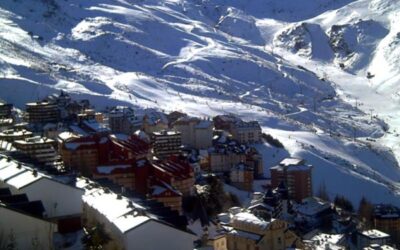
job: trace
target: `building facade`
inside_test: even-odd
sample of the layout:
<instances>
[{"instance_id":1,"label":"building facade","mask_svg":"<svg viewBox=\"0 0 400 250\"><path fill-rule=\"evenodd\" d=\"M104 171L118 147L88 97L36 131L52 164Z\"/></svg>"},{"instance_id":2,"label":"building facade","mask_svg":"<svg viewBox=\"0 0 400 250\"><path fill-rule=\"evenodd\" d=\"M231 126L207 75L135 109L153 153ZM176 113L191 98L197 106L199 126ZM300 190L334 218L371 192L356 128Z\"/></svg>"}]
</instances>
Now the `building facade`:
<instances>
[{"instance_id":1,"label":"building facade","mask_svg":"<svg viewBox=\"0 0 400 250\"><path fill-rule=\"evenodd\" d=\"M141 117L136 117L133 109L129 107L123 106L119 106L112 108L110 112L108 117L109 125L110 129L115 133L123 133L128 135L132 135L137 130L141 129L143 121L139 118Z\"/></svg>"},{"instance_id":2,"label":"building facade","mask_svg":"<svg viewBox=\"0 0 400 250\"><path fill-rule=\"evenodd\" d=\"M282 160L279 165L270 168L271 178L271 184L273 188L277 188L282 181L287 188L289 194L289 198L301 202L305 198L312 196L312 166L304 164L304 160L293 158L287 158Z\"/></svg>"},{"instance_id":3,"label":"building facade","mask_svg":"<svg viewBox=\"0 0 400 250\"><path fill-rule=\"evenodd\" d=\"M398 246L400 246L400 208L389 204L379 204L374 207L373 216L373 226L377 229L390 235L393 242Z\"/></svg>"},{"instance_id":4,"label":"building facade","mask_svg":"<svg viewBox=\"0 0 400 250\"><path fill-rule=\"evenodd\" d=\"M230 180L232 185L240 189L247 191L252 191L253 187L254 173L254 169L251 167L243 163L239 163L239 164L233 167L230 172Z\"/></svg>"},{"instance_id":5,"label":"building facade","mask_svg":"<svg viewBox=\"0 0 400 250\"><path fill-rule=\"evenodd\" d=\"M227 234L227 239L228 249L237 250L245 249L252 250L264 249L267 250L280 250L292 247L303 249L304 246L301 240L293 232L289 230L286 222L278 219L265 220L261 219L249 212L243 211L232 215L229 224L232 229Z\"/></svg>"},{"instance_id":6,"label":"building facade","mask_svg":"<svg viewBox=\"0 0 400 250\"><path fill-rule=\"evenodd\" d=\"M57 105L46 101L42 101L44 102L26 103L27 121L30 123L54 123L59 121L60 119L60 111Z\"/></svg>"},{"instance_id":7,"label":"building facade","mask_svg":"<svg viewBox=\"0 0 400 250\"><path fill-rule=\"evenodd\" d=\"M182 117L176 121L173 125L173 129L180 132L182 140L182 144L196 149L206 149L212 146L213 128L213 122L209 120L202 120L198 118L188 117Z\"/></svg>"},{"instance_id":8,"label":"building facade","mask_svg":"<svg viewBox=\"0 0 400 250\"><path fill-rule=\"evenodd\" d=\"M151 139L153 147L153 155L161 159L169 156L178 155L181 153L181 145L182 147L181 138L181 133L176 131L171 131L164 130L157 132L153 132L151 135Z\"/></svg>"},{"instance_id":9,"label":"building facade","mask_svg":"<svg viewBox=\"0 0 400 250\"><path fill-rule=\"evenodd\" d=\"M244 122L246 121L240 121L232 124L232 125L229 132L231 133L233 138L241 143L246 144L248 144L257 143L261 141L262 130L258 122L256 121Z\"/></svg>"},{"instance_id":10,"label":"building facade","mask_svg":"<svg viewBox=\"0 0 400 250\"><path fill-rule=\"evenodd\" d=\"M1 103L0 101L0 119L3 119L12 118L12 114L13 106L12 104Z\"/></svg>"}]
</instances>

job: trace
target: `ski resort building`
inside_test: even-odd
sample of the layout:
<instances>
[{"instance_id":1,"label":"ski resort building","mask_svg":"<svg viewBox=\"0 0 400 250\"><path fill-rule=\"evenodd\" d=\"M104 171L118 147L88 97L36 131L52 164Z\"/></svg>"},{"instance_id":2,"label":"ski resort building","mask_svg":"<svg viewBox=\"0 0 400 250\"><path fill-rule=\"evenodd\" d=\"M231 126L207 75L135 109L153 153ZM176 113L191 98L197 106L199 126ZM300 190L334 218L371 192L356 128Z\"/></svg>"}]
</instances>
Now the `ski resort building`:
<instances>
[{"instance_id":1,"label":"ski resort building","mask_svg":"<svg viewBox=\"0 0 400 250\"><path fill-rule=\"evenodd\" d=\"M253 187L254 173L254 169L244 163L240 163L236 165L230 170L230 180L232 185L240 189L242 189L248 191L252 191Z\"/></svg>"},{"instance_id":2,"label":"ski resort building","mask_svg":"<svg viewBox=\"0 0 400 250\"><path fill-rule=\"evenodd\" d=\"M303 249L304 246L300 238L296 236L293 232L288 229L288 224L284 221L277 219L264 220L247 211L243 211L239 208L231 208L228 216L224 216L228 221L222 220L228 231L227 236L227 241L228 249L248 249L252 250L261 249L270 249L274 250L285 249L292 247Z\"/></svg>"},{"instance_id":3,"label":"ski resort building","mask_svg":"<svg viewBox=\"0 0 400 250\"><path fill-rule=\"evenodd\" d=\"M0 156L0 188L8 188L12 195L25 194L30 201L41 201L43 205L46 217L52 221L58 224L59 230L63 230L80 229L80 218L82 211L82 200L83 190L63 182L55 177L41 173L37 170L15 161L8 157Z\"/></svg>"},{"instance_id":4,"label":"ski resort building","mask_svg":"<svg viewBox=\"0 0 400 250\"><path fill-rule=\"evenodd\" d=\"M159 219L157 215L150 213L146 204L139 204L137 200L130 199L106 189L91 184L91 181L81 180L77 182L77 186L84 188L86 190L83 198L84 224L88 227L103 224L107 235L110 237L110 241L104 246L104 249L133 249L142 250L153 249L182 250L193 249L194 235L165 221Z\"/></svg>"},{"instance_id":5,"label":"ski resort building","mask_svg":"<svg viewBox=\"0 0 400 250\"><path fill-rule=\"evenodd\" d=\"M161 159L169 156L178 155L181 153L181 149L182 145L181 140L181 133L176 131L171 131L164 130L157 132L153 132L151 135L151 139L153 147L153 155Z\"/></svg>"},{"instance_id":6,"label":"ski resort building","mask_svg":"<svg viewBox=\"0 0 400 250\"><path fill-rule=\"evenodd\" d=\"M12 104L2 103L0 101L0 119L3 119L12 118L12 114L13 106Z\"/></svg>"},{"instance_id":7,"label":"ski resort building","mask_svg":"<svg viewBox=\"0 0 400 250\"><path fill-rule=\"evenodd\" d=\"M16 249L53 249L53 243L54 235L58 230L57 224L47 219L43 215L44 209L42 204L40 201L30 202L27 200L26 195L12 195L8 190L3 188L4 189L0 189L0 231L2 234L2 246L8 245L10 246L13 244Z\"/></svg>"},{"instance_id":8,"label":"ski resort building","mask_svg":"<svg viewBox=\"0 0 400 250\"><path fill-rule=\"evenodd\" d=\"M279 163L279 165L270 168L271 178L271 184L273 188L277 188L282 181L287 188L289 193L289 198L301 202L305 198L312 196L312 166L308 165L305 165L305 161L301 159L291 158L286 158Z\"/></svg>"},{"instance_id":9,"label":"ski resort building","mask_svg":"<svg viewBox=\"0 0 400 250\"><path fill-rule=\"evenodd\" d=\"M373 226L377 229L386 233L390 235L393 241L396 245L400 246L400 208L393 205L387 204L379 204L374 207L373 216Z\"/></svg>"},{"instance_id":10,"label":"ski resort building","mask_svg":"<svg viewBox=\"0 0 400 250\"><path fill-rule=\"evenodd\" d=\"M0 140L2 141L13 142L17 140L24 140L28 138L32 137L33 133L25 129L18 130L14 129L8 129L10 130L5 130L1 132L0 133Z\"/></svg>"},{"instance_id":11,"label":"ski resort building","mask_svg":"<svg viewBox=\"0 0 400 250\"><path fill-rule=\"evenodd\" d=\"M53 140L45 137L36 136L34 137L26 138L23 140L17 140L13 142L13 146L18 150L31 158L36 160L40 163L47 167L52 168L58 168L56 169L62 168L63 164L61 161L61 157L58 154L55 148L57 143Z\"/></svg>"},{"instance_id":12,"label":"ski resort building","mask_svg":"<svg viewBox=\"0 0 400 250\"><path fill-rule=\"evenodd\" d=\"M246 121L239 121L232 124L229 131L232 135L233 139L237 140L240 143L245 144L259 143L261 140L262 131L260 125L257 121L244 122Z\"/></svg>"},{"instance_id":13,"label":"ski resort building","mask_svg":"<svg viewBox=\"0 0 400 250\"><path fill-rule=\"evenodd\" d=\"M123 133L128 135L132 135L135 131L140 130L142 127L143 121L143 117L139 117L135 116L134 110L132 108L124 106L117 106L113 108L112 108L108 116L109 120L109 126L112 132L115 133Z\"/></svg>"},{"instance_id":14,"label":"ski resort building","mask_svg":"<svg viewBox=\"0 0 400 250\"><path fill-rule=\"evenodd\" d=\"M392 242L389 234L383 232L376 229L370 229L372 230L367 230L358 232L357 237L357 248L359 249L363 249L374 245L378 247L382 246L387 245Z\"/></svg>"},{"instance_id":15,"label":"ski resort building","mask_svg":"<svg viewBox=\"0 0 400 250\"><path fill-rule=\"evenodd\" d=\"M39 123L43 124L48 123L54 123L59 121L60 119L60 111L57 105L51 103L46 101L41 101L43 102L28 103L26 104L27 120L30 123Z\"/></svg>"},{"instance_id":16,"label":"ski resort building","mask_svg":"<svg viewBox=\"0 0 400 250\"><path fill-rule=\"evenodd\" d=\"M173 129L180 132L182 140L182 144L189 147L197 149L207 149L212 146L213 128L213 122L209 120L202 120L198 118L191 117L185 116L187 117L182 117L176 121L173 125Z\"/></svg>"}]
</instances>

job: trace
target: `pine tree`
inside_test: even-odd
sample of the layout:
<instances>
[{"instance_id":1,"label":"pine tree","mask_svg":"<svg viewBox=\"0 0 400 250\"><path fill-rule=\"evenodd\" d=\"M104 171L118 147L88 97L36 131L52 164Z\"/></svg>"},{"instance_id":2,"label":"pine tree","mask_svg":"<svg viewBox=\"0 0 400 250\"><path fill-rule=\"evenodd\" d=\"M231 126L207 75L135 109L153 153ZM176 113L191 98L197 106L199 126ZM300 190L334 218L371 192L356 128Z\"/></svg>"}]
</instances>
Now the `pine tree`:
<instances>
[{"instance_id":1,"label":"pine tree","mask_svg":"<svg viewBox=\"0 0 400 250\"><path fill-rule=\"evenodd\" d=\"M97 224L96 226L89 228L84 228L85 235L82 239L82 242L85 247L86 250L99 250L104 248L103 246L107 244L111 239L109 235L105 232L104 227L102 224Z\"/></svg>"},{"instance_id":2,"label":"pine tree","mask_svg":"<svg viewBox=\"0 0 400 250\"><path fill-rule=\"evenodd\" d=\"M322 185L321 183L318 191L316 195L318 197L322 199L323 200L329 201L330 200L329 197L326 187L325 182L322 182Z\"/></svg>"},{"instance_id":3,"label":"pine tree","mask_svg":"<svg viewBox=\"0 0 400 250\"><path fill-rule=\"evenodd\" d=\"M358 215L361 222L362 220L364 229L370 229L372 225L373 206L365 197L362 197L359 204Z\"/></svg>"},{"instance_id":4,"label":"pine tree","mask_svg":"<svg viewBox=\"0 0 400 250\"><path fill-rule=\"evenodd\" d=\"M349 212L353 212L354 210L352 203L347 199L343 196L337 195L334 200L334 205L344 210Z\"/></svg>"}]
</instances>

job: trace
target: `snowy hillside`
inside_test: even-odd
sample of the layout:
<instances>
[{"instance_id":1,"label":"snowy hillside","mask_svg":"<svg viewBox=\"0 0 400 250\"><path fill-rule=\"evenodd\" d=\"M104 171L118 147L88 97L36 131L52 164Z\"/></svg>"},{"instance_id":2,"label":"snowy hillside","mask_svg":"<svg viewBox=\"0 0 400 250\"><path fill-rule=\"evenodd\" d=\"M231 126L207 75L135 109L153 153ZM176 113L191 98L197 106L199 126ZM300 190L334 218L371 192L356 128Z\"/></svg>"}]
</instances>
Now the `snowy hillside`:
<instances>
[{"instance_id":1,"label":"snowy hillside","mask_svg":"<svg viewBox=\"0 0 400 250\"><path fill-rule=\"evenodd\" d=\"M325 182L331 195L342 193L357 204L363 194L375 202L389 201L400 205L400 170L397 162L400 157L399 139L395 130L400 124L398 117L400 86L396 86L399 79L399 17L400 7L388 0L325 0L300 2L288 0L234 0L166 0L75 0L0 0L0 98L23 108L25 102L38 99L61 89L68 91L76 98L88 98L99 108L117 104L129 104L139 108L154 107L167 111L178 110L201 116L232 112L249 119L258 119L265 130L283 141L289 153L303 157L315 166L314 190ZM266 171L279 160L267 145L259 145L266 158ZM367 79L367 71L374 76Z\"/></svg>"}]
</instances>

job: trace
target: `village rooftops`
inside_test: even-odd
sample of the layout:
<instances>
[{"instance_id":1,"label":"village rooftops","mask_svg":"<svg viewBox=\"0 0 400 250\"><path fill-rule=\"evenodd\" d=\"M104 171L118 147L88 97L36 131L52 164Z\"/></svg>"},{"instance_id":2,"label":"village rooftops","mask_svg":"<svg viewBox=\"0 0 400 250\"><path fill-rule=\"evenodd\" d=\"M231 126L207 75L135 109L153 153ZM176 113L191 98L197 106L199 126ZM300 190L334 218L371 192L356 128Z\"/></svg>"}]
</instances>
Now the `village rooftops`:
<instances>
[{"instance_id":1,"label":"village rooftops","mask_svg":"<svg viewBox=\"0 0 400 250\"><path fill-rule=\"evenodd\" d=\"M317 233L317 234L313 236L310 240L317 243L319 246L323 246L328 243L328 244L339 245L345 240L345 235L343 234L333 234Z\"/></svg>"},{"instance_id":2,"label":"village rooftops","mask_svg":"<svg viewBox=\"0 0 400 250\"><path fill-rule=\"evenodd\" d=\"M270 221L266 221L260 218L249 212L240 212L236 214L231 218L231 223L235 224L234 225L238 224L245 225L252 225L257 227L261 230L263 230L267 229L267 228L274 219L273 219Z\"/></svg>"},{"instance_id":3,"label":"village rooftops","mask_svg":"<svg viewBox=\"0 0 400 250\"><path fill-rule=\"evenodd\" d=\"M165 130L161 130L163 131L157 131L152 133L153 135L158 137L158 136L162 137L160 136L169 136L180 135L181 133L177 131Z\"/></svg>"},{"instance_id":4,"label":"village rooftops","mask_svg":"<svg viewBox=\"0 0 400 250\"><path fill-rule=\"evenodd\" d=\"M209 240L210 239L217 239L223 237L227 231L223 228L218 228L217 224L215 222L211 221L205 223L204 224L200 218L198 219L188 225L188 229L189 229L196 234L198 238L202 237L204 233L204 227L207 227L207 232Z\"/></svg>"},{"instance_id":5,"label":"village rooftops","mask_svg":"<svg viewBox=\"0 0 400 250\"><path fill-rule=\"evenodd\" d=\"M294 171L309 171L313 168L312 167L311 165L305 165L305 161L303 159L293 158L286 158L280 162L279 165L272 167L269 169L280 171L289 171L287 172Z\"/></svg>"},{"instance_id":6,"label":"village rooftops","mask_svg":"<svg viewBox=\"0 0 400 250\"><path fill-rule=\"evenodd\" d=\"M117 106L113 108L112 108L110 112L109 111L109 116L112 117L121 117L125 116L127 117L134 116L134 110L132 108L125 106Z\"/></svg>"},{"instance_id":7,"label":"village rooftops","mask_svg":"<svg viewBox=\"0 0 400 250\"><path fill-rule=\"evenodd\" d=\"M16 140L15 143L18 144L44 144L55 143L55 141L51 139L45 137L35 136L33 137L27 138L23 140Z\"/></svg>"},{"instance_id":8,"label":"village rooftops","mask_svg":"<svg viewBox=\"0 0 400 250\"><path fill-rule=\"evenodd\" d=\"M32 135L32 132L28 131L25 129L20 130L8 129L10 130L5 130L1 132L0 133L0 137L14 136L31 135Z\"/></svg>"},{"instance_id":9,"label":"village rooftops","mask_svg":"<svg viewBox=\"0 0 400 250\"><path fill-rule=\"evenodd\" d=\"M286 158L280 162L279 165L282 166L295 166L304 164L304 160L303 159L295 158Z\"/></svg>"},{"instance_id":10,"label":"village rooftops","mask_svg":"<svg viewBox=\"0 0 400 250\"><path fill-rule=\"evenodd\" d=\"M157 184L152 186L152 196L153 196L157 197L162 195L164 192L169 191L176 196L182 196L182 193L166 183L162 181L159 181L161 182Z\"/></svg>"},{"instance_id":11,"label":"village rooftops","mask_svg":"<svg viewBox=\"0 0 400 250\"><path fill-rule=\"evenodd\" d=\"M152 212L147 210L151 208L140 205L143 201L137 198L128 198L113 192L107 188L101 186L94 182L84 178L79 178L76 183L77 187L82 188L86 191L82 199L86 204L101 214L119 230L123 233L125 233L149 221L155 221L165 225L169 225L158 218L158 216Z\"/></svg>"},{"instance_id":12,"label":"village rooftops","mask_svg":"<svg viewBox=\"0 0 400 250\"><path fill-rule=\"evenodd\" d=\"M101 124L95 120L84 120L82 123L87 129L92 130L88 132L94 132L98 133L105 132L109 132L110 130L102 124Z\"/></svg>"},{"instance_id":13,"label":"village rooftops","mask_svg":"<svg viewBox=\"0 0 400 250\"><path fill-rule=\"evenodd\" d=\"M318 214L326 210L331 208L331 204L328 202L323 200L316 197L308 197L310 198L303 199L302 203L297 205L295 210L301 214L308 216L313 216Z\"/></svg>"},{"instance_id":14,"label":"village rooftops","mask_svg":"<svg viewBox=\"0 0 400 250\"><path fill-rule=\"evenodd\" d=\"M80 136L88 136L89 134L83 129L76 125L70 125L69 128L72 132Z\"/></svg>"},{"instance_id":15,"label":"village rooftops","mask_svg":"<svg viewBox=\"0 0 400 250\"><path fill-rule=\"evenodd\" d=\"M138 212L141 211L143 215L145 212L145 208L127 198L112 192L102 188L98 188L88 189L88 187L82 187L86 190L84 195L82 198L85 203L97 211L101 214L123 232L127 231L129 229L125 224L124 226L123 219L127 224L135 221L128 217L129 214L134 215L138 215ZM143 216L140 216L139 220L143 223ZM133 223L131 228L135 227L137 223ZM150 217L146 216L146 220L150 220ZM79 186L79 183L76 184Z\"/></svg>"},{"instance_id":16,"label":"village rooftops","mask_svg":"<svg viewBox=\"0 0 400 250\"><path fill-rule=\"evenodd\" d=\"M154 109L146 109L144 112L144 119L149 123L147 124L154 125L161 123L168 124L168 120L166 115L165 114Z\"/></svg>"},{"instance_id":17,"label":"village rooftops","mask_svg":"<svg viewBox=\"0 0 400 250\"><path fill-rule=\"evenodd\" d=\"M13 123L13 119L11 118L1 118L0 121L0 125L11 125Z\"/></svg>"},{"instance_id":18,"label":"village rooftops","mask_svg":"<svg viewBox=\"0 0 400 250\"><path fill-rule=\"evenodd\" d=\"M370 239L375 239L390 238L390 235L376 229L370 229L372 230L367 230L360 232L359 233L365 237L369 238Z\"/></svg>"},{"instance_id":19,"label":"village rooftops","mask_svg":"<svg viewBox=\"0 0 400 250\"><path fill-rule=\"evenodd\" d=\"M105 175L117 172L124 172L129 171L132 166L130 165L110 165L108 166L99 166L96 168L97 172L97 173L101 174L105 174ZM133 173L133 170L132 171Z\"/></svg>"},{"instance_id":20,"label":"village rooftops","mask_svg":"<svg viewBox=\"0 0 400 250\"><path fill-rule=\"evenodd\" d=\"M236 236L247 239L252 240L256 242L257 242L263 238L263 235L258 234L246 231L238 230L239 229L234 229L230 227L225 227L225 228L228 232L228 234Z\"/></svg>"},{"instance_id":21,"label":"village rooftops","mask_svg":"<svg viewBox=\"0 0 400 250\"><path fill-rule=\"evenodd\" d=\"M46 179L52 182L58 183L62 185L65 185L71 188L76 188L68 184L67 183L71 180L63 180L62 177L57 177L46 174L39 171L23 163L16 161L12 159L8 156L0 155L0 180L9 186L11 186L17 189L21 189L32 184L41 180Z\"/></svg>"},{"instance_id":22,"label":"village rooftops","mask_svg":"<svg viewBox=\"0 0 400 250\"><path fill-rule=\"evenodd\" d=\"M164 173L174 177L178 179L182 179L189 178L191 177L192 169L192 168L188 163L177 160L173 158L167 160L155 162L152 164L154 168Z\"/></svg>"},{"instance_id":23,"label":"village rooftops","mask_svg":"<svg viewBox=\"0 0 400 250\"><path fill-rule=\"evenodd\" d=\"M71 132L63 132L59 134L58 135L58 140L62 142L67 141L71 139L74 139L82 137L79 134Z\"/></svg>"},{"instance_id":24,"label":"village rooftops","mask_svg":"<svg viewBox=\"0 0 400 250\"><path fill-rule=\"evenodd\" d=\"M26 106L29 107L44 106L51 106L49 105L56 107L55 105L47 101L40 101L36 102L26 103Z\"/></svg>"},{"instance_id":25,"label":"village rooftops","mask_svg":"<svg viewBox=\"0 0 400 250\"><path fill-rule=\"evenodd\" d=\"M378 244L374 244L370 245L370 246L363 249L364 250L395 250L398 249L387 245L382 245L382 246Z\"/></svg>"},{"instance_id":26,"label":"village rooftops","mask_svg":"<svg viewBox=\"0 0 400 250\"><path fill-rule=\"evenodd\" d=\"M230 138L224 138L222 141L221 138L225 136L223 135L220 136L222 137L216 136L213 138L214 142L214 146L209 149L209 153L224 154L232 153L239 154L244 154L249 148L249 147L234 140L228 139Z\"/></svg>"}]
</instances>

